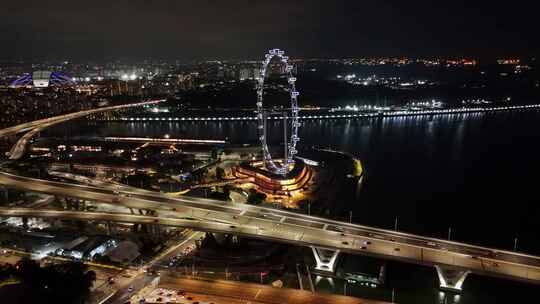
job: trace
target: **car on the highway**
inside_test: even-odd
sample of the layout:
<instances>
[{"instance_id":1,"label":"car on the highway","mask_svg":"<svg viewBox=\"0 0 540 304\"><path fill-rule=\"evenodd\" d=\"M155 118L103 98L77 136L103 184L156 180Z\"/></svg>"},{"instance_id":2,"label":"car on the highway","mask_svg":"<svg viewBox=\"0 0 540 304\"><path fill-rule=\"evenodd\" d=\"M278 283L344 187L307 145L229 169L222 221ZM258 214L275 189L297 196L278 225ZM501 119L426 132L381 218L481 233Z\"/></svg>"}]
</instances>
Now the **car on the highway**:
<instances>
[{"instance_id":1,"label":"car on the highway","mask_svg":"<svg viewBox=\"0 0 540 304\"><path fill-rule=\"evenodd\" d=\"M490 251L488 254L489 257L491 258L495 258L499 256L499 253L495 251Z\"/></svg>"},{"instance_id":2,"label":"car on the highway","mask_svg":"<svg viewBox=\"0 0 540 304\"><path fill-rule=\"evenodd\" d=\"M134 287L133 286L129 286L128 291L128 292L132 292L134 289Z\"/></svg>"},{"instance_id":3,"label":"car on the highway","mask_svg":"<svg viewBox=\"0 0 540 304\"><path fill-rule=\"evenodd\" d=\"M328 229L333 230L339 232L344 232L344 228L337 226L331 226L326 229Z\"/></svg>"}]
</instances>

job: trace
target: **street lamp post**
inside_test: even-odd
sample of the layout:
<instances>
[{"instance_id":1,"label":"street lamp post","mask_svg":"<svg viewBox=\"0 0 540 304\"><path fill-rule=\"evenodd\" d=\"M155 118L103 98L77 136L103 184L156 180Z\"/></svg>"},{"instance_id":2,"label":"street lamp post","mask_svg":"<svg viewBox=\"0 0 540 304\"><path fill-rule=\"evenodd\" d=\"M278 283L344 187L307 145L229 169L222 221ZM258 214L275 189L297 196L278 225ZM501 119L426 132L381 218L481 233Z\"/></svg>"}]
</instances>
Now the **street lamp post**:
<instances>
[{"instance_id":1,"label":"street lamp post","mask_svg":"<svg viewBox=\"0 0 540 304\"><path fill-rule=\"evenodd\" d=\"M450 226L448 229L448 241L452 240L451 239L452 228Z\"/></svg>"},{"instance_id":2,"label":"street lamp post","mask_svg":"<svg viewBox=\"0 0 540 304\"><path fill-rule=\"evenodd\" d=\"M395 218L394 229L397 233L398 227L398 217L396 216Z\"/></svg>"},{"instance_id":3,"label":"street lamp post","mask_svg":"<svg viewBox=\"0 0 540 304\"><path fill-rule=\"evenodd\" d=\"M518 237L516 236L514 240L514 251L517 251L518 241Z\"/></svg>"}]
</instances>

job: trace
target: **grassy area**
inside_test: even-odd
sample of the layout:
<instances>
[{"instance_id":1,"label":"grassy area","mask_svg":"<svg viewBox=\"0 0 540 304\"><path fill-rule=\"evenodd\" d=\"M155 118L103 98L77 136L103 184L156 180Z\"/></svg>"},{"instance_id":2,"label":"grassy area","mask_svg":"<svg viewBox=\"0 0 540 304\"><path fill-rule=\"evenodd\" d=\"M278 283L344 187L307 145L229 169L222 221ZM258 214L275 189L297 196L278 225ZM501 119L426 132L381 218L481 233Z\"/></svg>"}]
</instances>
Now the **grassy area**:
<instances>
[{"instance_id":1,"label":"grassy area","mask_svg":"<svg viewBox=\"0 0 540 304\"><path fill-rule=\"evenodd\" d=\"M354 158L353 160L354 166L354 170L353 175L357 177L362 175L363 171L363 168L361 163L358 159Z\"/></svg>"},{"instance_id":2,"label":"grassy area","mask_svg":"<svg viewBox=\"0 0 540 304\"><path fill-rule=\"evenodd\" d=\"M0 282L0 288L11 285L18 284L21 282L18 279L11 277Z\"/></svg>"}]
</instances>

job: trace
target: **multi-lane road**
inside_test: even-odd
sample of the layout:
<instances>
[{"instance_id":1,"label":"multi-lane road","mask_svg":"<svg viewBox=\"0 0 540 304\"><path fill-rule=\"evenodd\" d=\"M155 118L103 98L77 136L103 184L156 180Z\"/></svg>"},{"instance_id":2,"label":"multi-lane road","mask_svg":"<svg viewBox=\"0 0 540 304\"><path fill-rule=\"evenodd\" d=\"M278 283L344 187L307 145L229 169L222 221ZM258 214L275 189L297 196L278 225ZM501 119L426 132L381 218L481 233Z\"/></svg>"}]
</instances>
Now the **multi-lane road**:
<instances>
[{"instance_id":1,"label":"multi-lane road","mask_svg":"<svg viewBox=\"0 0 540 304\"><path fill-rule=\"evenodd\" d=\"M18 160L23 156L26 150L26 147L30 139L43 130L53 125L68 121L69 120L78 118L102 112L118 110L134 107L156 104L164 100L153 100L144 102L120 105L100 108L72 113L39 120L0 130L0 137L18 134L25 131L30 131L23 136L22 136L12 148L10 152L10 160Z\"/></svg>"},{"instance_id":2,"label":"multi-lane road","mask_svg":"<svg viewBox=\"0 0 540 304\"><path fill-rule=\"evenodd\" d=\"M83 220L99 220L166 225L192 228L200 231L223 232L304 246L311 246L405 261L426 265L446 265L470 270L477 273L526 281L540 284L540 257L514 252L425 237L417 235L346 223L279 210L191 197L173 197L159 193L136 190L107 183L94 184L90 186L41 180L18 176L0 172L0 185L25 190L125 206L131 208L157 210L158 216L145 216L132 214L64 211L17 208L0 208L0 216L39 217L50 217ZM51 125L98 112L116 110L129 107L158 103L160 100L141 103L102 108L74 113L36 121L0 130L0 137L31 130L20 139L11 152L11 159L18 159L23 155L28 141L38 132Z\"/></svg>"},{"instance_id":3,"label":"multi-lane road","mask_svg":"<svg viewBox=\"0 0 540 304\"><path fill-rule=\"evenodd\" d=\"M196 280L184 278L177 278L170 276L162 276L160 283L160 287L174 290L179 289L186 292L213 296L219 298L214 302L219 303L236 303L271 304L294 303L327 304L390 304L389 302L361 299L347 296L318 293L314 293L303 290L283 288L276 288L269 286L231 281L215 280ZM201 302L202 303L209 303L207 301Z\"/></svg>"},{"instance_id":4,"label":"multi-lane road","mask_svg":"<svg viewBox=\"0 0 540 304\"><path fill-rule=\"evenodd\" d=\"M0 184L7 187L126 206L130 208L148 209L157 210L158 217L113 213L95 213L68 211L21 209L0 209L0 216L51 217L84 220L99 220L154 224L193 228L193 230L228 233L303 246L313 246L410 262L425 265L446 265L469 269L476 273L540 283L540 257L514 252L489 248L365 226L347 223L280 210L192 197L171 197L162 193L124 191L110 187L98 187L42 180L0 173Z\"/></svg>"}]
</instances>

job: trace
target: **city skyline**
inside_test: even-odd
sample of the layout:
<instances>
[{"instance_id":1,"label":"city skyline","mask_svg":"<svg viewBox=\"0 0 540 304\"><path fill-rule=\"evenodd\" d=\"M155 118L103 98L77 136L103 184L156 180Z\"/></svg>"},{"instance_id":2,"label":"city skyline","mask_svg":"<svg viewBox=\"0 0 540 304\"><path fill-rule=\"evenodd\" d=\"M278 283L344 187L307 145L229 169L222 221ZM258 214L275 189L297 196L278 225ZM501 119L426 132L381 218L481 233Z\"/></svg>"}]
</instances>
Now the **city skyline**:
<instances>
[{"instance_id":1,"label":"city skyline","mask_svg":"<svg viewBox=\"0 0 540 304\"><path fill-rule=\"evenodd\" d=\"M255 303L278 304L460 304L529 302L537 297L540 275L540 209L537 199L540 105L540 41L537 37L537 10L531 1L518 0L502 5L486 1L221 0L75 0L29 1L0 3L0 201L0 296L6 304L59 303L122 304L140 303L211 304Z\"/></svg>"}]
</instances>

